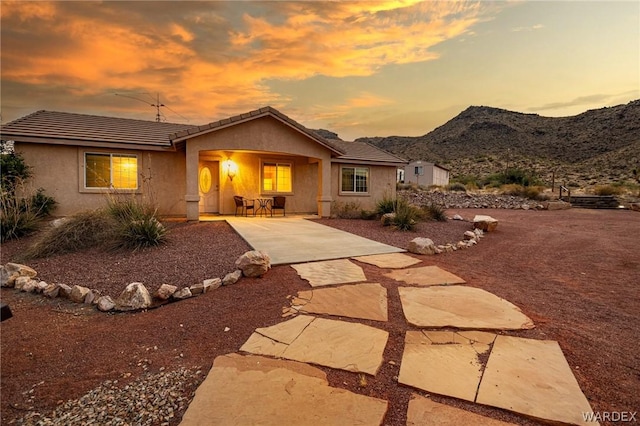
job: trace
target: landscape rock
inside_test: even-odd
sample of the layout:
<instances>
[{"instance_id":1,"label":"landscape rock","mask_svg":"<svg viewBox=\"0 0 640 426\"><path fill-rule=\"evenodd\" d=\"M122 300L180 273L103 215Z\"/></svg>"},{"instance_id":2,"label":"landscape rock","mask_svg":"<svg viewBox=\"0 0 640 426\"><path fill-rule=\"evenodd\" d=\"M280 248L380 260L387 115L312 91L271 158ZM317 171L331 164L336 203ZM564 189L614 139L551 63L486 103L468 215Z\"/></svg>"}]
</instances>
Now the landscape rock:
<instances>
[{"instance_id":1,"label":"landscape rock","mask_svg":"<svg viewBox=\"0 0 640 426\"><path fill-rule=\"evenodd\" d=\"M463 236L463 237L465 240L469 240L476 239L477 238L476 234L472 231L466 231Z\"/></svg>"},{"instance_id":2,"label":"landscape rock","mask_svg":"<svg viewBox=\"0 0 640 426\"><path fill-rule=\"evenodd\" d=\"M31 293L36 292L37 288L37 281L30 279L32 278L26 277L19 277L19 279L25 278L27 280L24 284L24 285L19 289L24 292Z\"/></svg>"},{"instance_id":3,"label":"landscape rock","mask_svg":"<svg viewBox=\"0 0 640 426\"><path fill-rule=\"evenodd\" d=\"M571 204L567 202L560 200L556 200L558 201L551 201L545 202L543 203L544 209L551 211L556 210L564 210L569 209L571 208Z\"/></svg>"},{"instance_id":4,"label":"landscape rock","mask_svg":"<svg viewBox=\"0 0 640 426\"><path fill-rule=\"evenodd\" d=\"M46 297L50 298L54 298L58 297L60 290L60 286L56 284L49 284L43 291L43 295Z\"/></svg>"},{"instance_id":5,"label":"landscape rock","mask_svg":"<svg viewBox=\"0 0 640 426\"><path fill-rule=\"evenodd\" d=\"M0 265L0 286L3 287L9 287L8 282L9 284L9 274L4 265Z\"/></svg>"},{"instance_id":6,"label":"landscape rock","mask_svg":"<svg viewBox=\"0 0 640 426\"><path fill-rule=\"evenodd\" d=\"M419 205L430 204L436 204L442 206L446 209L492 208L497 209L523 209L525 204L531 209L540 208L538 202L536 201L516 196L496 194L481 194L457 192L445 192L437 190L431 191L418 191L402 190L398 192L398 196L402 196L413 204Z\"/></svg>"},{"instance_id":7,"label":"landscape rock","mask_svg":"<svg viewBox=\"0 0 640 426\"><path fill-rule=\"evenodd\" d=\"M76 285L74 285L71 290L70 294L69 295L69 300L76 303L84 303L84 300L86 296L90 291L90 289L82 286Z\"/></svg>"},{"instance_id":8,"label":"landscape rock","mask_svg":"<svg viewBox=\"0 0 640 426\"><path fill-rule=\"evenodd\" d=\"M235 263L236 268L242 271L242 274L247 277L259 277L263 275L271 268L270 259L267 253L261 251L253 250L245 253L238 258Z\"/></svg>"},{"instance_id":9,"label":"landscape rock","mask_svg":"<svg viewBox=\"0 0 640 426\"><path fill-rule=\"evenodd\" d=\"M65 284L58 284L59 288L59 296L65 298L70 298L70 296L72 289L69 285Z\"/></svg>"},{"instance_id":10,"label":"landscape rock","mask_svg":"<svg viewBox=\"0 0 640 426\"><path fill-rule=\"evenodd\" d=\"M162 300L167 300L176 292L177 288L178 287L173 285L167 284L163 284L156 290L155 297Z\"/></svg>"},{"instance_id":11,"label":"landscape rock","mask_svg":"<svg viewBox=\"0 0 640 426\"><path fill-rule=\"evenodd\" d=\"M61 218L59 218L55 219L50 222L51 227L56 228L57 228L63 225L69 221L69 218L65 217Z\"/></svg>"},{"instance_id":12,"label":"landscape rock","mask_svg":"<svg viewBox=\"0 0 640 426\"><path fill-rule=\"evenodd\" d=\"M102 296L97 299L97 309L103 312L107 312L112 310L115 308L116 304L113 299L109 296Z\"/></svg>"},{"instance_id":13,"label":"landscape rock","mask_svg":"<svg viewBox=\"0 0 640 426\"><path fill-rule=\"evenodd\" d=\"M234 284L240 279L242 275L242 271L240 270L234 270L236 271L226 274L225 276L222 280L222 285L226 286Z\"/></svg>"},{"instance_id":14,"label":"landscape rock","mask_svg":"<svg viewBox=\"0 0 640 426\"><path fill-rule=\"evenodd\" d=\"M410 241L408 245L407 250L412 253L429 255L436 254L440 252L431 239L421 237L417 237Z\"/></svg>"},{"instance_id":15,"label":"landscape rock","mask_svg":"<svg viewBox=\"0 0 640 426\"><path fill-rule=\"evenodd\" d=\"M87 294L84 299L84 303L87 304L97 304L98 299L101 295L100 291L96 290L90 290Z\"/></svg>"},{"instance_id":16,"label":"landscape rock","mask_svg":"<svg viewBox=\"0 0 640 426\"><path fill-rule=\"evenodd\" d=\"M31 281L31 278L27 276L18 276L15 280L14 285L15 289L20 290L29 282Z\"/></svg>"},{"instance_id":17,"label":"landscape rock","mask_svg":"<svg viewBox=\"0 0 640 426\"><path fill-rule=\"evenodd\" d=\"M152 300L148 291L142 283L136 282L128 284L128 285L120 295L115 302L116 304L116 309L122 311L144 309L151 306Z\"/></svg>"},{"instance_id":18,"label":"landscape rock","mask_svg":"<svg viewBox=\"0 0 640 426\"><path fill-rule=\"evenodd\" d=\"M458 214L455 214L452 218L452 220L464 221L463 217Z\"/></svg>"},{"instance_id":19,"label":"landscape rock","mask_svg":"<svg viewBox=\"0 0 640 426\"><path fill-rule=\"evenodd\" d=\"M37 272L33 269L25 265L13 263L6 263L5 267L9 275L16 273L20 276L26 276L32 278L36 276Z\"/></svg>"},{"instance_id":20,"label":"landscape rock","mask_svg":"<svg viewBox=\"0 0 640 426\"><path fill-rule=\"evenodd\" d=\"M43 281L36 281L36 287L35 291L38 293L43 293L43 292L49 285L49 284Z\"/></svg>"},{"instance_id":21,"label":"landscape rock","mask_svg":"<svg viewBox=\"0 0 640 426\"><path fill-rule=\"evenodd\" d=\"M640 212L640 203L632 203L629 205L629 209L633 211L636 211Z\"/></svg>"},{"instance_id":22,"label":"landscape rock","mask_svg":"<svg viewBox=\"0 0 640 426\"><path fill-rule=\"evenodd\" d=\"M190 289L191 288L185 287L175 292L172 296L173 299L177 300L181 300L186 299L192 297L192 293Z\"/></svg>"},{"instance_id":23,"label":"landscape rock","mask_svg":"<svg viewBox=\"0 0 640 426\"><path fill-rule=\"evenodd\" d=\"M381 218L381 222L383 226L390 226L393 222L396 216L396 214L394 213L384 213Z\"/></svg>"},{"instance_id":24,"label":"landscape rock","mask_svg":"<svg viewBox=\"0 0 640 426\"><path fill-rule=\"evenodd\" d=\"M484 232L491 232L496 230L498 225L498 221L492 217L485 215L476 215L473 220L474 224L474 228L480 229Z\"/></svg>"},{"instance_id":25,"label":"landscape rock","mask_svg":"<svg viewBox=\"0 0 640 426\"><path fill-rule=\"evenodd\" d=\"M210 290L214 290L222 286L222 280L219 278L214 278L210 279L203 280L204 290L205 293Z\"/></svg>"}]
</instances>

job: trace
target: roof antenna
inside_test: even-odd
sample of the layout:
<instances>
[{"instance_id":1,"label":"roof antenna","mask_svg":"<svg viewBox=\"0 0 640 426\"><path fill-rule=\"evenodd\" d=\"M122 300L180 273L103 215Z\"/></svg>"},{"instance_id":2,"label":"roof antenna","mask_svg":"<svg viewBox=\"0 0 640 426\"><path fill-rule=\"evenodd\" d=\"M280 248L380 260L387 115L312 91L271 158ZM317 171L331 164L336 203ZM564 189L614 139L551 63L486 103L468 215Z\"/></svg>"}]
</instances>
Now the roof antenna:
<instances>
[{"instance_id":1,"label":"roof antenna","mask_svg":"<svg viewBox=\"0 0 640 426\"><path fill-rule=\"evenodd\" d=\"M187 121L189 121L187 118L179 114L167 106L161 103L160 104L159 93L156 93L155 103L151 103L148 101L143 99L128 95L118 94L117 93L114 95L118 96L130 98L144 103L155 108L156 108L156 122L161 122L162 116L160 109L161 107L165 107L174 113ZM152 96L148 93L142 93L150 96Z\"/></svg>"}]
</instances>

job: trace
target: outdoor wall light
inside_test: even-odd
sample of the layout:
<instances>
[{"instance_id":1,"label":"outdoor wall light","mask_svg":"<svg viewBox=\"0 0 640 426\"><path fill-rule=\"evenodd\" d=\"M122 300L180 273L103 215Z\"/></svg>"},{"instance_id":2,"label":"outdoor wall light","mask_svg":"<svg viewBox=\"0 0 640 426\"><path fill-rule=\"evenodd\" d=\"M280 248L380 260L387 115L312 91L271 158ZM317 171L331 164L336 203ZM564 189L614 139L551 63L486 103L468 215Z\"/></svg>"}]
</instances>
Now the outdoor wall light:
<instances>
[{"instance_id":1,"label":"outdoor wall light","mask_svg":"<svg viewBox=\"0 0 640 426\"><path fill-rule=\"evenodd\" d=\"M238 165L229 158L224 163L224 168L228 177L230 181L233 181L233 179L236 175L238 170Z\"/></svg>"}]
</instances>

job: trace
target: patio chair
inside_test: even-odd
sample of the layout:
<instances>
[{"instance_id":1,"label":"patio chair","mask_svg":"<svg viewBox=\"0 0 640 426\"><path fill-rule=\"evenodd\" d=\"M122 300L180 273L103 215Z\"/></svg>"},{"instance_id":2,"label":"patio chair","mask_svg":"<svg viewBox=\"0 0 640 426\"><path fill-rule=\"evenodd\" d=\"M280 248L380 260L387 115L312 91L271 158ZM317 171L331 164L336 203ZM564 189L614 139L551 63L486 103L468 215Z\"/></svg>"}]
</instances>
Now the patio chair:
<instances>
[{"instance_id":1,"label":"patio chair","mask_svg":"<svg viewBox=\"0 0 640 426\"><path fill-rule=\"evenodd\" d=\"M248 210L252 210L255 216L255 201L251 199L246 199L241 196L234 196L235 208L235 217L238 213L239 208L241 215L247 216Z\"/></svg>"},{"instance_id":2,"label":"patio chair","mask_svg":"<svg viewBox=\"0 0 640 426\"><path fill-rule=\"evenodd\" d=\"M285 208L286 198L283 196L275 196L271 205L271 216L273 216L273 211L276 210L282 210L283 212L283 216L285 216Z\"/></svg>"}]
</instances>

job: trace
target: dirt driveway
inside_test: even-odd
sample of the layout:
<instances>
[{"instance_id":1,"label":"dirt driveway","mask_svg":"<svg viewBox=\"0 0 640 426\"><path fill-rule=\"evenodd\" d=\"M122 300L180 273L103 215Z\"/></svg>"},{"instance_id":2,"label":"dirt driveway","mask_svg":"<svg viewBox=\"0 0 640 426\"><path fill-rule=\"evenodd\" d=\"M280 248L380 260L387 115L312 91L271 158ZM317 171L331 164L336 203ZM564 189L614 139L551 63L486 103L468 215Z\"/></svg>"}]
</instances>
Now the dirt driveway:
<instances>
[{"instance_id":1,"label":"dirt driveway","mask_svg":"<svg viewBox=\"0 0 640 426\"><path fill-rule=\"evenodd\" d=\"M570 211L452 210L447 214L458 213L469 220L476 214L489 214L500 221L498 231L483 238L478 246L462 251L423 258L426 264L435 264L465 278L469 285L485 289L519 306L536 324L537 328L517 335L558 341L582 389L595 411L638 411L640 407L640 355L637 351L640 338L640 255L638 240L640 214L626 211L600 211L575 209ZM261 279L247 279L199 297L140 313L109 315L58 300L54 301L2 288L2 300L10 304L15 317L1 324L1 398L2 424L8 424L34 411L47 414L62 402L80 397L106 380L118 380L121 387L146 374L183 368L208 370L215 356L237 351L255 328L272 325L281 321L281 308L287 304L286 297L309 287L289 266L278 266ZM373 266L361 264L370 281L379 282L389 289L390 322L370 324L389 331L390 339L384 354L385 363L376 377L368 377L364 383L357 375L324 368L332 385L390 401L385 424L402 425L406 420L406 408L412 389L396 384L405 333L408 328L401 313L395 284ZM398 234L382 228L374 221L322 221L389 244L398 244ZM505 411L433 395L434 400L520 424L536 423ZM203 375L186 379L183 393L187 398L203 379ZM182 413L178 412L170 424L177 424ZM460 225L450 222L458 235ZM45 280L47 271L38 270Z\"/></svg>"}]
</instances>

